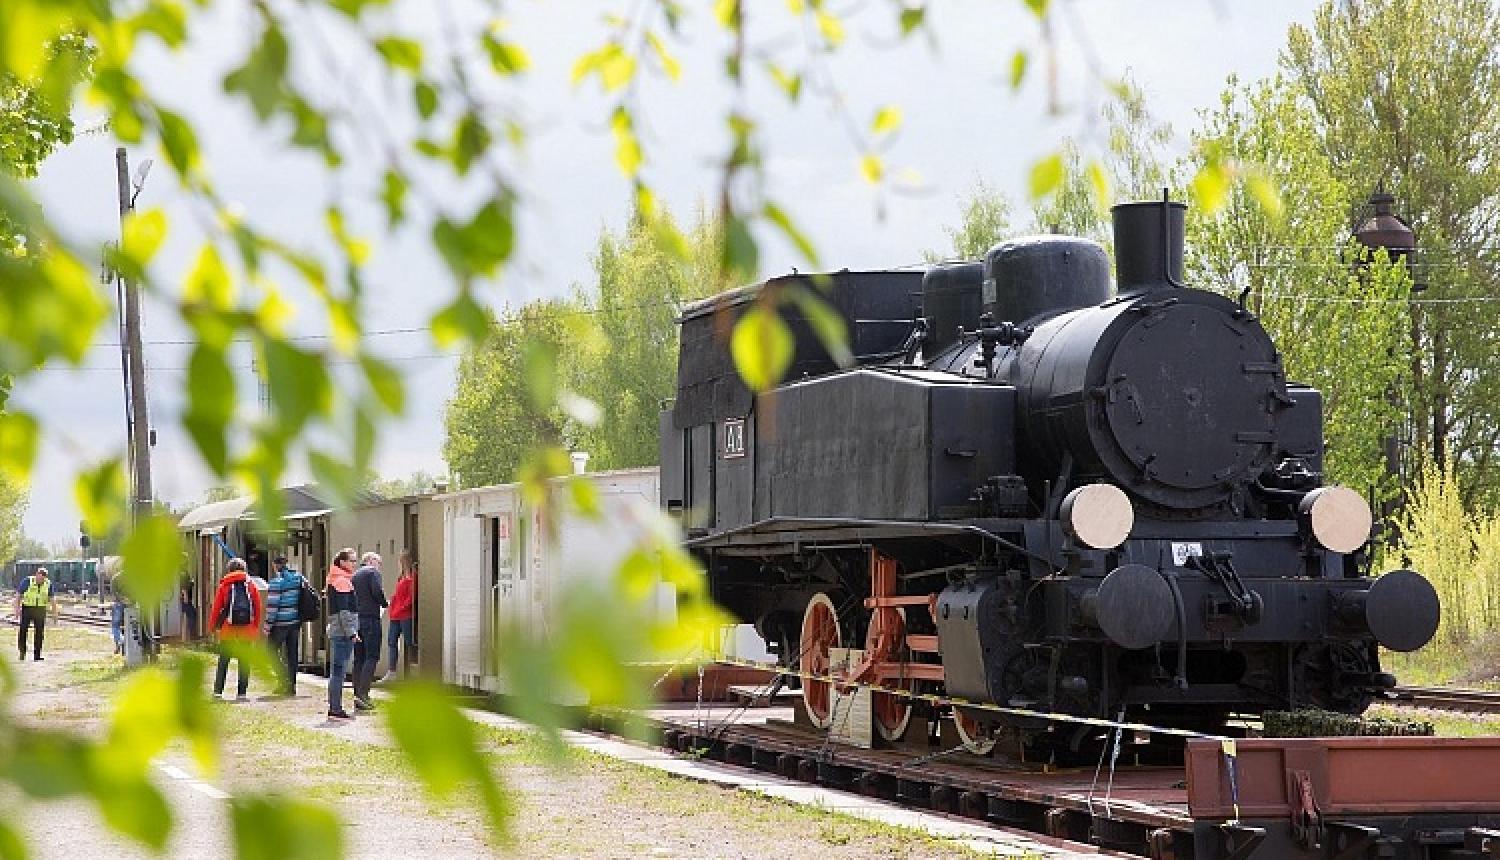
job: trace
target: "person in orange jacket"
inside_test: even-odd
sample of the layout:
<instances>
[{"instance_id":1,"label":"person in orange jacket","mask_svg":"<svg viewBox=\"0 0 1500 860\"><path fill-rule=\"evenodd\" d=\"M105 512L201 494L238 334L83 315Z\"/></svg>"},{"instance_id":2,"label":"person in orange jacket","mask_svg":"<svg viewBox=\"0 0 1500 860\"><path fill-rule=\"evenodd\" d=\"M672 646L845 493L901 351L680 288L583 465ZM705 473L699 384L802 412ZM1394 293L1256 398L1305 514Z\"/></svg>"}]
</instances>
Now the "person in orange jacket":
<instances>
[{"instance_id":1,"label":"person in orange jacket","mask_svg":"<svg viewBox=\"0 0 1500 860\"><path fill-rule=\"evenodd\" d=\"M229 561L225 575L218 584L209 617L210 629L218 634L220 645L220 654L215 678L214 695L219 697L223 692L231 658L237 660L237 701L247 701L249 670L242 654L231 655L231 650L224 646L233 639L247 643L253 642L260 637L264 611L259 591L247 577L245 561L237 558Z\"/></svg>"}]
</instances>

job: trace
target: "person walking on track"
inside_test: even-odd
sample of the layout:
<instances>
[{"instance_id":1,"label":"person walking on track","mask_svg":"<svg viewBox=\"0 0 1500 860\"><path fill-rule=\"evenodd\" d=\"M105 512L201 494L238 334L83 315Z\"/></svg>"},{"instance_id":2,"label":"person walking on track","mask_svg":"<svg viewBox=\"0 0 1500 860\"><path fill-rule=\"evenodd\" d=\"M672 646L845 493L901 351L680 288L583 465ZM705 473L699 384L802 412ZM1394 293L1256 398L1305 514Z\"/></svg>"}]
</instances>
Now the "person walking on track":
<instances>
[{"instance_id":1,"label":"person walking on track","mask_svg":"<svg viewBox=\"0 0 1500 860\"><path fill-rule=\"evenodd\" d=\"M357 607L352 580L355 563L355 550L346 547L336 555L328 573L326 592L328 623L327 628L330 644L330 669L328 677L328 718L333 719L349 719L350 715L343 709L342 700L343 687L359 637Z\"/></svg>"},{"instance_id":2,"label":"person walking on track","mask_svg":"<svg viewBox=\"0 0 1500 860\"><path fill-rule=\"evenodd\" d=\"M277 686L276 695L295 697L295 683L299 665L301 630L300 598L304 581L302 575L290 567L285 556L278 553L273 560L273 576L268 582L267 605L266 614L269 627L269 643L273 653L282 658L283 673Z\"/></svg>"},{"instance_id":3,"label":"person walking on track","mask_svg":"<svg viewBox=\"0 0 1500 860\"><path fill-rule=\"evenodd\" d=\"M228 562L225 575L217 587L209 618L212 630L218 634L220 653L215 677L214 696L219 697L223 692L231 659L237 660L237 700L244 701L247 697L250 674L245 655L240 649L251 647L260 637L264 615L260 592L247 578L245 561L236 557Z\"/></svg>"},{"instance_id":4,"label":"person walking on track","mask_svg":"<svg viewBox=\"0 0 1500 860\"><path fill-rule=\"evenodd\" d=\"M26 578L19 584L15 609L19 620L18 646L20 659L25 660L27 650L28 628L35 626L33 660L42 662L43 639L49 606L56 617L55 596L45 568L38 568L34 574Z\"/></svg>"},{"instance_id":5,"label":"person walking on track","mask_svg":"<svg viewBox=\"0 0 1500 860\"><path fill-rule=\"evenodd\" d=\"M388 605L381 583L381 556L374 552L367 552L362 556L361 563L352 580L357 606L359 639L355 648L354 696L356 710L373 710L374 706L369 697L376 667L380 659L382 638L381 613Z\"/></svg>"},{"instance_id":6,"label":"person walking on track","mask_svg":"<svg viewBox=\"0 0 1500 860\"><path fill-rule=\"evenodd\" d=\"M409 550L403 550L400 555L400 574L391 600L388 614L389 628L389 653L387 673L382 680L387 681L395 678L402 665L398 648L404 636L405 662L410 665L414 640L414 610L416 565L413 561Z\"/></svg>"}]
</instances>

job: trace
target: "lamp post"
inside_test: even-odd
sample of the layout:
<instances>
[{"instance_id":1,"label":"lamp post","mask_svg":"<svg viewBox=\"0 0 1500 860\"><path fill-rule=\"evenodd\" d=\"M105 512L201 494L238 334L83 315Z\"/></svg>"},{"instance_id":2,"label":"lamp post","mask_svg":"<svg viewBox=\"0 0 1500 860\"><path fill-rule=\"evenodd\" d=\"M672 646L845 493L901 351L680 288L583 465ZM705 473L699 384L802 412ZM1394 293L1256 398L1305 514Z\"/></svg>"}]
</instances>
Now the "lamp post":
<instances>
[{"instance_id":1,"label":"lamp post","mask_svg":"<svg viewBox=\"0 0 1500 860\"><path fill-rule=\"evenodd\" d=\"M1412 293L1426 289L1426 283L1417 284L1414 264L1417 250L1415 232L1406 220L1394 212L1395 196L1385 190L1382 183L1369 198L1366 210L1369 214L1353 229L1353 238L1371 254L1381 250L1386 252L1391 262L1403 264L1413 279ZM1393 496L1381 502L1382 518L1389 523L1402 506L1403 486L1402 430L1411 424L1409 405L1404 403L1395 381L1387 386L1386 397L1394 413L1405 415L1404 426L1393 426L1383 445L1387 472L1398 488Z\"/></svg>"}]
</instances>

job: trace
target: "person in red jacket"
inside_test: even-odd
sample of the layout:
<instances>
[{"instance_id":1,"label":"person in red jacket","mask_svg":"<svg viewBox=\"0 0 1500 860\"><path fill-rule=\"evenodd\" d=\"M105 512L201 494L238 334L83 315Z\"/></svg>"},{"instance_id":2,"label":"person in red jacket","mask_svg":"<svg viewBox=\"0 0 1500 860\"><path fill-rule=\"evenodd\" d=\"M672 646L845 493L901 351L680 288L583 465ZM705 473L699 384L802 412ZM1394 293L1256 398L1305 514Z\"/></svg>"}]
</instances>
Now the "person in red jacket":
<instances>
[{"instance_id":1,"label":"person in red jacket","mask_svg":"<svg viewBox=\"0 0 1500 860\"><path fill-rule=\"evenodd\" d=\"M388 611L389 629L388 671L381 681L388 681L395 677L400 665L399 641L404 635L406 663L411 663L414 638L414 604L417 567L408 550L402 550L400 557L400 573Z\"/></svg>"},{"instance_id":2,"label":"person in red jacket","mask_svg":"<svg viewBox=\"0 0 1500 860\"><path fill-rule=\"evenodd\" d=\"M237 558L229 561L225 575L218 584L209 617L210 630L218 634L220 653L215 679L214 696L219 697L223 692L231 659L237 660L237 701L247 700L249 671L244 654L230 645L234 642L249 644L259 639L264 612L259 589L248 579L245 562Z\"/></svg>"}]
</instances>

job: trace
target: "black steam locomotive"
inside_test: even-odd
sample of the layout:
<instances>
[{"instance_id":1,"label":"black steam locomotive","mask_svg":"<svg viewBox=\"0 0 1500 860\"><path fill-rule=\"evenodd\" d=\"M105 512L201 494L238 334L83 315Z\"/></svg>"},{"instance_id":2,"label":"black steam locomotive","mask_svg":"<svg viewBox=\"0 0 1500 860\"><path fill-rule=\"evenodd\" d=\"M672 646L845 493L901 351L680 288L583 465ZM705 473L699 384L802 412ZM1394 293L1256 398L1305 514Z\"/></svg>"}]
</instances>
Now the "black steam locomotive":
<instances>
[{"instance_id":1,"label":"black steam locomotive","mask_svg":"<svg viewBox=\"0 0 1500 860\"><path fill-rule=\"evenodd\" d=\"M1232 714L1312 707L1358 714L1395 679L1380 668L1377 644L1403 652L1425 645L1438 627L1438 596L1422 575L1402 570L1371 578L1371 510L1358 492L1324 483L1320 392L1286 381L1278 352L1254 314L1241 302L1182 284L1184 204L1165 201L1121 204L1113 209L1117 284L1111 289L1107 252L1095 242L1061 235L1024 238L996 245L982 261L940 265L925 272L883 271L778 278L696 303L682 314L678 396L662 418L662 503L684 516L690 547L706 564L714 597L739 618L754 623L787 663L801 669L807 717L822 727L833 721L839 679L1001 705L1005 712L960 706L952 717L966 746L985 752L999 727L1063 738L1059 725L1025 715L1032 712L1141 719L1159 725L1213 729ZM773 303L793 327L797 351L785 384L756 398L736 375L725 337L736 318L755 302ZM796 290L816 291L846 319L856 364L839 368L791 299ZM906 731L915 701L910 696L876 691L870 704L879 734L893 740Z\"/></svg>"}]
</instances>

